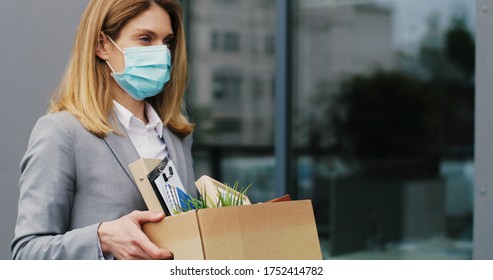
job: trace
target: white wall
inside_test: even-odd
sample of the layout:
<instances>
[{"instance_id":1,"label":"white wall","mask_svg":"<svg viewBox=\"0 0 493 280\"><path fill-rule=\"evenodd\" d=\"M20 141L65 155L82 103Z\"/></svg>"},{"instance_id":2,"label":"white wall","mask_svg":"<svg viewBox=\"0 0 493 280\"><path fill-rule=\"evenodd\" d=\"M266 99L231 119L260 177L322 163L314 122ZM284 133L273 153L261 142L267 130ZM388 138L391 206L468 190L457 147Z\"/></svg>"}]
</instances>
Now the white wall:
<instances>
[{"instance_id":1,"label":"white wall","mask_svg":"<svg viewBox=\"0 0 493 280\"><path fill-rule=\"evenodd\" d=\"M26 149L30 132L37 119L46 112L49 101L49 97L56 86L63 72L69 56L78 22L89 0L24 0L20 1L0 0L0 136L0 259L11 259L10 245L13 235L17 212L17 202L19 194L18 182L20 174L19 163Z\"/></svg>"}]
</instances>

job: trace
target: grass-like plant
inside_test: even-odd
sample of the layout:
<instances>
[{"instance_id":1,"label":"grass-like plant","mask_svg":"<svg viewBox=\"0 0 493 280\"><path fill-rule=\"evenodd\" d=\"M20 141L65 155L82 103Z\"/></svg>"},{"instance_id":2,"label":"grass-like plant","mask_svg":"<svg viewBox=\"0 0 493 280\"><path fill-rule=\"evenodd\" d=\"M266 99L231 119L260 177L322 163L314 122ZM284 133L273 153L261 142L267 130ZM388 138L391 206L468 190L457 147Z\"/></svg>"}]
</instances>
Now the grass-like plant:
<instances>
[{"instance_id":1,"label":"grass-like plant","mask_svg":"<svg viewBox=\"0 0 493 280\"><path fill-rule=\"evenodd\" d=\"M187 192L189 198L185 201L184 200L185 206L183 207L181 206L179 210L175 209L173 214L177 214L197 209L202 209L209 208L206 200L207 196L204 190L204 196L203 196L199 193L197 198L195 198Z\"/></svg>"},{"instance_id":2,"label":"grass-like plant","mask_svg":"<svg viewBox=\"0 0 493 280\"><path fill-rule=\"evenodd\" d=\"M245 188L239 188L239 183L237 180L234 185L234 186L229 188L224 191L221 191L218 187L218 191L217 195L220 203L222 207L243 205L244 199L248 190L251 186L252 184L249 185ZM241 195L236 195L239 193ZM224 185L228 186L227 184Z\"/></svg>"},{"instance_id":3,"label":"grass-like plant","mask_svg":"<svg viewBox=\"0 0 493 280\"><path fill-rule=\"evenodd\" d=\"M208 196L205 190L202 195L199 193L197 198L192 197L188 192L190 198L185 201L185 206L179 210L175 210L174 213L177 214L185 212L192 210L211 208L243 205L244 201L244 197L252 184L249 185L245 188L240 188L237 180L232 188L228 186L227 182L224 184L230 188L224 190L217 188L217 195L216 193L218 199L217 204L214 204L213 200Z\"/></svg>"}]
</instances>

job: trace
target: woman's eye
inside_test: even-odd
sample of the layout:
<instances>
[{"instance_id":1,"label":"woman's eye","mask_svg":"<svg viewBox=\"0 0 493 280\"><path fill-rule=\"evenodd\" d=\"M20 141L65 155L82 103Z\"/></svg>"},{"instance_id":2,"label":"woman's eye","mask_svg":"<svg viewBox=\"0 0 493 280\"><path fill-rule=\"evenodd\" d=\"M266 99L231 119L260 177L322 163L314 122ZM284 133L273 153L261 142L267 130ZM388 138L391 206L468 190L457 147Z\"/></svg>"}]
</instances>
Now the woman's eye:
<instances>
[{"instance_id":1,"label":"woman's eye","mask_svg":"<svg viewBox=\"0 0 493 280\"><path fill-rule=\"evenodd\" d=\"M164 45L165 45L169 48L172 46L173 40L174 39L168 39L164 41Z\"/></svg>"},{"instance_id":2,"label":"woman's eye","mask_svg":"<svg viewBox=\"0 0 493 280\"><path fill-rule=\"evenodd\" d=\"M150 43L151 41L150 37L146 36L142 37L140 37L139 40L146 43Z\"/></svg>"}]
</instances>

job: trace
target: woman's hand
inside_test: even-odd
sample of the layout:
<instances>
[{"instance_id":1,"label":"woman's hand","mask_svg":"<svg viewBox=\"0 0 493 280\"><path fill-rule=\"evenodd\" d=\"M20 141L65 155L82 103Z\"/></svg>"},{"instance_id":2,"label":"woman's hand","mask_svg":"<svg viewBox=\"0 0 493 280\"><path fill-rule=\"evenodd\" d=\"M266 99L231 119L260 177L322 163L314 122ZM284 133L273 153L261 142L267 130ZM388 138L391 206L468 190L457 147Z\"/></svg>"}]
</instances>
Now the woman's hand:
<instances>
[{"instance_id":1,"label":"woman's hand","mask_svg":"<svg viewBox=\"0 0 493 280\"><path fill-rule=\"evenodd\" d=\"M131 259L173 259L173 255L170 251L160 248L153 244L143 232L141 228L142 224L150 222L158 222L164 218L164 214L150 211L133 211L133 212L116 220L101 223L99 227L98 232L101 248L104 254L111 253L115 258L124 260Z\"/></svg>"}]
</instances>

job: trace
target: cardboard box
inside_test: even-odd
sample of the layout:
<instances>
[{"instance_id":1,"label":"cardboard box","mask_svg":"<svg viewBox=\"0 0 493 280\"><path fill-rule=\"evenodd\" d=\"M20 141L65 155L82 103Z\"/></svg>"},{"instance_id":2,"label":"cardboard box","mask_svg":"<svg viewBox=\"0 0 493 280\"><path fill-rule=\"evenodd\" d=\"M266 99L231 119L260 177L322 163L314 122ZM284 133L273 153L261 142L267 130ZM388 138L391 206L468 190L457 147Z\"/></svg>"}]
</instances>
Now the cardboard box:
<instances>
[{"instance_id":1,"label":"cardboard box","mask_svg":"<svg viewBox=\"0 0 493 280\"><path fill-rule=\"evenodd\" d=\"M144 224L143 230L153 243L174 253L175 259L214 260L236 260L247 259L251 260L272 259L282 260L286 259L321 260L322 256L314 218L312 205L310 200L294 201L256 204L230 207L213 208L191 211L174 216L165 217L161 222ZM154 159L141 159L129 165L131 171L139 189L149 210L164 212L146 176L161 161Z\"/></svg>"}]
</instances>

